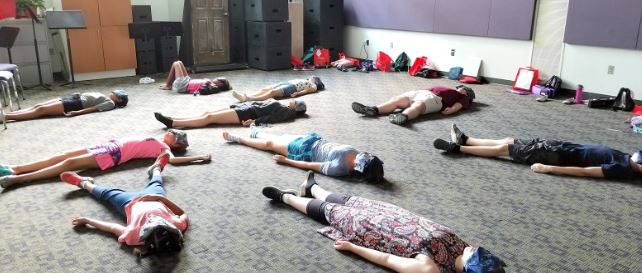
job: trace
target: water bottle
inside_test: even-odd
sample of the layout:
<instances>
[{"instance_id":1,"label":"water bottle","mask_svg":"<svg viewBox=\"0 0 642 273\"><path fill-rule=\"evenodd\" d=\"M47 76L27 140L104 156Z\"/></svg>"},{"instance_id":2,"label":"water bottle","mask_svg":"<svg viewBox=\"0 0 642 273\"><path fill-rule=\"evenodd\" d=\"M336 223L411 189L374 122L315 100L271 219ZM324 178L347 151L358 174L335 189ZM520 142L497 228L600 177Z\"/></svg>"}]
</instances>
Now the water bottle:
<instances>
[{"instance_id":1,"label":"water bottle","mask_svg":"<svg viewBox=\"0 0 642 273\"><path fill-rule=\"evenodd\" d=\"M583 104L583 85L579 84L578 85L576 91L575 99L575 103L578 104Z\"/></svg>"}]
</instances>

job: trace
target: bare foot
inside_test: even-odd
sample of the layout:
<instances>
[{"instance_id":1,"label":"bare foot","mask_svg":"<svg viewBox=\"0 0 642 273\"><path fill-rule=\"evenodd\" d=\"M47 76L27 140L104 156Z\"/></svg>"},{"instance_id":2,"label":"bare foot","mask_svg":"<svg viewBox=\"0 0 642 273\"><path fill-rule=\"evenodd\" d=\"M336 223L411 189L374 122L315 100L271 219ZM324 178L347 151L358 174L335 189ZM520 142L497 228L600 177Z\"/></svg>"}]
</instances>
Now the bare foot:
<instances>
[{"instance_id":1,"label":"bare foot","mask_svg":"<svg viewBox=\"0 0 642 273\"><path fill-rule=\"evenodd\" d=\"M165 84L162 84L158 87L162 90L171 90L171 87L170 87Z\"/></svg>"}]
</instances>

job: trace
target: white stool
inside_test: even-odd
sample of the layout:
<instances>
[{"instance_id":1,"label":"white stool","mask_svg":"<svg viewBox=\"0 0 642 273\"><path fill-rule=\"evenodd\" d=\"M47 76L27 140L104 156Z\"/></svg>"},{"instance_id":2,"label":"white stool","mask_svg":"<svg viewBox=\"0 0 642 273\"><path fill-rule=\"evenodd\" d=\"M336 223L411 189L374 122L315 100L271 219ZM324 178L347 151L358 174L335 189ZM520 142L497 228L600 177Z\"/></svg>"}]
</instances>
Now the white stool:
<instances>
[{"instance_id":1,"label":"white stool","mask_svg":"<svg viewBox=\"0 0 642 273\"><path fill-rule=\"evenodd\" d=\"M7 105L7 101L12 112L13 110L11 88L13 86L13 94L15 97L18 104L18 109L21 108L16 86L13 73L8 71L0 71L0 88L2 93L2 97L5 101L5 106ZM11 87L10 84L8 84L11 83Z\"/></svg>"}]
</instances>

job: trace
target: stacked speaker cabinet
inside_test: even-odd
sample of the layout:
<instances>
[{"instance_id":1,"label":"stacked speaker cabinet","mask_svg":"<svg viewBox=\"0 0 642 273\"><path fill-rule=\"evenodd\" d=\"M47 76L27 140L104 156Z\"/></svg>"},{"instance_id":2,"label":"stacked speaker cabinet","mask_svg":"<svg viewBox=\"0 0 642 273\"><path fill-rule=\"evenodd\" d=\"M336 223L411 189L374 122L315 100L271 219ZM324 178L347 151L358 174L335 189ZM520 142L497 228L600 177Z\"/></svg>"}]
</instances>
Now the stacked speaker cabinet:
<instances>
[{"instance_id":1,"label":"stacked speaker cabinet","mask_svg":"<svg viewBox=\"0 0 642 273\"><path fill-rule=\"evenodd\" d=\"M288 21L288 0L245 0L246 40L248 47L247 55L249 66L263 70L270 70L289 69L291 66L290 60L291 52L291 25Z\"/></svg>"},{"instance_id":2,"label":"stacked speaker cabinet","mask_svg":"<svg viewBox=\"0 0 642 273\"><path fill-rule=\"evenodd\" d=\"M343 48L343 33L344 29L343 0L304 0L304 45L306 49L312 47L321 47L329 49L332 61L338 59L338 54Z\"/></svg>"},{"instance_id":3,"label":"stacked speaker cabinet","mask_svg":"<svg viewBox=\"0 0 642 273\"><path fill-rule=\"evenodd\" d=\"M158 72L156 58L155 41L151 34L149 37L143 38L135 38L135 44L137 64L136 75L146 75L156 73ZM151 10L151 6L147 5L132 5L133 22L152 22Z\"/></svg>"},{"instance_id":4,"label":"stacked speaker cabinet","mask_svg":"<svg viewBox=\"0 0 642 273\"><path fill-rule=\"evenodd\" d=\"M156 45L157 51L158 69L163 72L167 72L170 70L173 63L178 60L177 37L175 36L162 36L157 39L157 47Z\"/></svg>"},{"instance_id":5,"label":"stacked speaker cabinet","mask_svg":"<svg viewBox=\"0 0 642 273\"><path fill-rule=\"evenodd\" d=\"M230 41L230 45L231 63L238 63L242 64L247 63L247 49L246 36L245 15L245 11L244 0L229 0Z\"/></svg>"}]
</instances>

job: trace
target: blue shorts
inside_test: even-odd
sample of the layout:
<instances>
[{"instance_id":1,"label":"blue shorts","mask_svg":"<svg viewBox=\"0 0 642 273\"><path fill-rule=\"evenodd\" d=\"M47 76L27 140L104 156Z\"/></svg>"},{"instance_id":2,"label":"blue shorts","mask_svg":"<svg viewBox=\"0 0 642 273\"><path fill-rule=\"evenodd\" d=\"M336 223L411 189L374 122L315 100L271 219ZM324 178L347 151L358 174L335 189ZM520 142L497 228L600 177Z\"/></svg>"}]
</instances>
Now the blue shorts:
<instances>
[{"instance_id":1,"label":"blue shorts","mask_svg":"<svg viewBox=\"0 0 642 273\"><path fill-rule=\"evenodd\" d=\"M162 176L158 175L159 176L153 176L148 184L141 191L135 192L125 192L124 190L113 188L105 188L97 186L93 189L91 193L94 197L103 201L107 201L112 205L124 216L126 216L125 209L126 205L130 202L137 197L150 194L154 194L164 196L166 196L166 193L163 187Z\"/></svg>"},{"instance_id":2,"label":"blue shorts","mask_svg":"<svg viewBox=\"0 0 642 273\"><path fill-rule=\"evenodd\" d=\"M285 82L287 83L281 83L273 85L271 89L281 89L283 92L283 96L284 98L288 98L292 96L290 95L298 91L297 90L296 86L293 84L289 83Z\"/></svg>"},{"instance_id":3,"label":"blue shorts","mask_svg":"<svg viewBox=\"0 0 642 273\"><path fill-rule=\"evenodd\" d=\"M287 158L294 160L301 161L305 161L310 162L312 154L312 148L314 144L322 138L316 133L311 133L306 136L297 138L289 143L287 149Z\"/></svg>"}]
</instances>

